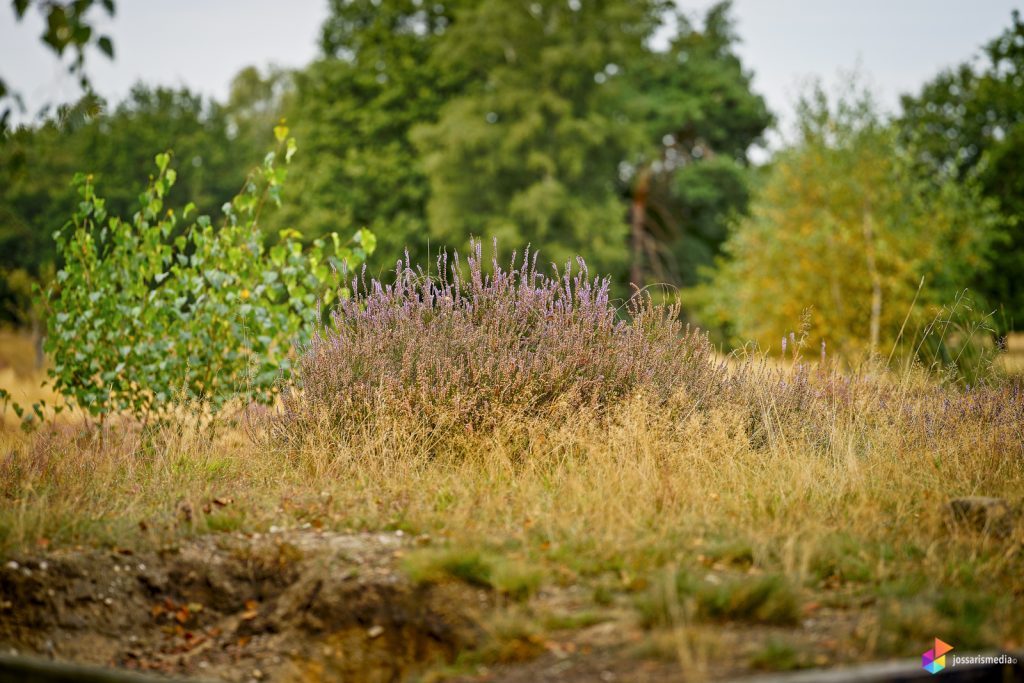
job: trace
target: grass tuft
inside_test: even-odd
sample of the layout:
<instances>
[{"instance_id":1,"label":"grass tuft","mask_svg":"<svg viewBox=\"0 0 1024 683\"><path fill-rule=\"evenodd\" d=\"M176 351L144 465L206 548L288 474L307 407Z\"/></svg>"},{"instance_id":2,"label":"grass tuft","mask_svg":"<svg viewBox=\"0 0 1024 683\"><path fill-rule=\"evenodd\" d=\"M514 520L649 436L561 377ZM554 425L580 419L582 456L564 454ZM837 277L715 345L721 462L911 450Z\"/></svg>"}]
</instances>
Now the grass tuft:
<instances>
[{"instance_id":1,"label":"grass tuft","mask_svg":"<svg viewBox=\"0 0 1024 683\"><path fill-rule=\"evenodd\" d=\"M755 669L769 671L790 671L813 667L814 664L807 655L794 645L780 638L774 637L769 639L749 657L750 665Z\"/></svg>"},{"instance_id":2,"label":"grass tuft","mask_svg":"<svg viewBox=\"0 0 1024 683\"><path fill-rule=\"evenodd\" d=\"M729 580L719 585L702 588L697 592L697 616L713 620L743 621L757 623L787 625L798 623L800 614L798 595L785 577L778 575L738 578Z\"/></svg>"},{"instance_id":3,"label":"grass tuft","mask_svg":"<svg viewBox=\"0 0 1024 683\"><path fill-rule=\"evenodd\" d=\"M540 570L521 561L495 554L484 553L475 549L452 548L416 550L405 557L403 567L406 573L414 582L422 584L454 579L476 586L492 589L514 600L525 600L538 591L544 577Z\"/></svg>"}]
</instances>

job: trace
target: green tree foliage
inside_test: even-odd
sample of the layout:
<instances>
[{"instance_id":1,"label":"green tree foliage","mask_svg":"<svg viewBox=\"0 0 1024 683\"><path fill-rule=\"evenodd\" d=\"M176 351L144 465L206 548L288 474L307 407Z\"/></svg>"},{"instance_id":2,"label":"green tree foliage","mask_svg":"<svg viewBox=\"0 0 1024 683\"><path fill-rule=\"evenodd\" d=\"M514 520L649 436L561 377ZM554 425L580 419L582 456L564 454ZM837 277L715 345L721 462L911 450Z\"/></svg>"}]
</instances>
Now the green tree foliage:
<instances>
[{"instance_id":1,"label":"green tree foliage","mask_svg":"<svg viewBox=\"0 0 1024 683\"><path fill-rule=\"evenodd\" d=\"M295 75L295 92L284 111L306 151L294 164L292 195L278 221L300 225L307 236L368 227L380 237L381 264L390 267L406 246L419 255L425 252L428 240L426 205L429 189L420 157L407 136L414 123L435 119L442 104L460 89L460 64L439 65L429 59L453 19L458 2L424 3L411 0L331 0L331 15L324 26L321 41L323 57Z\"/></svg>"},{"instance_id":2,"label":"green tree foliage","mask_svg":"<svg viewBox=\"0 0 1024 683\"><path fill-rule=\"evenodd\" d=\"M424 153L432 190L429 205L431 232L444 242L458 244L471 234L497 235L506 245L540 244L546 257L558 261L581 251L601 270L615 273L643 285L648 278L684 282L698 260L716 252L724 233L720 218L746 200L742 175L747 149L771 122L762 100L750 92L748 79L731 49L733 38L726 20L727 4L710 10L703 33L663 2L539 2L521 5L485 0L463 11L434 55L434 61L472 64L474 77L464 93L445 104L438 122L420 127L414 137ZM669 16L676 27L667 50L653 50L652 36Z\"/></svg>"},{"instance_id":3,"label":"green tree foliage","mask_svg":"<svg viewBox=\"0 0 1024 683\"><path fill-rule=\"evenodd\" d=\"M227 116L222 106L185 90L136 86L126 101L120 104L109 116L99 117L83 130L82 160L96 171L97 181L109 188L107 200L112 211L123 213L137 201L137 186L145 180L153 149L169 149L180 162L178 186L184 191L182 202L191 201L207 210L217 209L237 192L245 178L247 167L232 148ZM263 136L269 128L263 128Z\"/></svg>"},{"instance_id":4,"label":"green tree foliage","mask_svg":"<svg viewBox=\"0 0 1024 683\"><path fill-rule=\"evenodd\" d=\"M186 90L139 87L133 89L128 99L109 112L103 101L89 95L37 127L21 127L0 141L0 304L0 318L24 323L25 310L15 286L23 277L35 278L56 259L51 234L62 225L79 200L70 181L76 171L85 167L105 189L108 212L127 216L137 203L136 189L148 180L152 149L171 149L179 161L178 186L181 205L191 201L205 211L215 212L239 190L247 172L244 160L259 153L254 142L235 144L228 110Z\"/></svg>"},{"instance_id":5,"label":"green tree foliage","mask_svg":"<svg viewBox=\"0 0 1024 683\"><path fill-rule=\"evenodd\" d=\"M643 123L642 146L629 184L633 254L634 281L641 282L641 274L685 285L695 285L700 268L711 263L725 238L729 221L746 211L749 198L748 148L759 139L772 120L763 99L751 91L751 79L733 49L737 39L728 17L729 3L721 3L709 9L701 31L682 15L675 16L676 29L666 53L652 53L630 74L630 89L624 97L630 119Z\"/></svg>"},{"instance_id":6,"label":"green tree foliage","mask_svg":"<svg viewBox=\"0 0 1024 683\"><path fill-rule=\"evenodd\" d=\"M470 235L495 236L504 245L521 248L529 242L542 247L542 257L560 263L583 251L597 270L625 275L628 228L619 180L619 164L627 161L639 142L636 128L629 125L621 93L626 69L638 68L645 53L644 43L657 27L661 7L651 2L569 3L553 0L528 4L483 0L462 13L433 58L438 63L471 64L475 75L464 93L445 104L438 122L418 128L415 138L423 152L432 190L429 205L431 232L439 241L461 247Z\"/></svg>"},{"instance_id":7,"label":"green tree foliage","mask_svg":"<svg viewBox=\"0 0 1024 683\"><path fill-rule=\"evenodd\" d=\"M360 230L350 248L333 233L329 244L319 239L304 250L295 231L284 231L275 245L267 247L259 220L266 202L280 202L280 192L295 145L284 126L274 129L280 145L248 178L241 192L224 207L224 223L216 229L208 216L189 217L197 210L191 202L180 212L166 206L167 195L178 178L167 153L156 155L157 170L130 220L113 215L106 200L97 195L93 176L80 174L74 179L80 201L71 221L54 235L64 264L47 290L48 326L46 349L54 359L49 374L55 387L70 404L100 416L125 411L140 417L167 410L180 395L215 409L236 396L266 402L273 399L281 372L289 369L291 349L318 321L321 300L329 305L333 297L331 265L344 271L359 265L374 248L373 234ZM37 406L34 414L41 419L43 410Z\"/></svg>"},{"instance_id":8,"label":"green tree foliage","mask_svg":"<svg viewBox=\"0 0 1024 683\"><path fill-rule=\"evenodd\" d=\"M295 202L280 220L301 222L310 233L370 226L381 238L381 264L390 264L406 246L422 257L428 242L463 247L471 235L497 236L505 246L543 245L545 259L559 260L582 251L601 270L614 272L624 281L632 260L639 260L639 278L684 281L716 251L724 233L724 216L743 208L746 200L746 151L770 122L763 100L750 92L749 78L734 55L726 5L714 7L700 31L662 0L511 3L489 0L429 3L412 0L335 0L322 37L323 58L295 76L295 95L285 109L309 153L295 165ZM637 239L630 240L629 203L643 193L647 218L637 222ZM652 37L667 18L673 28L667 49L652 49Z\"/></svg>"},{"instance_id":9,"label":"green tree foliage","mask_svg":"<svg viewBox=\"0 0 1024 683\"><path fill-rule=\"evenodd\" d=\"M16 310L25 297L14 286L53 260L50 236L78 200L67 180L80 168L90 169L105 192L109 212L125 216L135 199L132 189L145 181L149 149L172 149L179 161L178 196L210 212L231 198L245 174L238 161L258 152L262 131L283 114L307 150L296 160L284 209L263 219L269 234L295 225L307 240L335 231L352 232L366 226L381 237L376 268L390 267L405 248L423 259L430 245L463 247L472 234L497 236L512 249L530 242L544 247L544 258L560 260L579 252L623 282L631 268L635 281L691 282L695 271L718 251L726 218L747 204L746 151L771 120L734 53L726 5L714 7L700 30L662 0L517 4L484 0L425 3L414 0L335 0L321 36L322 58L297 73L244 69L235 79L228 101L221 106L183 91L137 87L128 100L110 112L92 95L40 126L20 129L0 144L0 232L5 310ZM651 37L665 21L674 28L654 50Z\"/></svg>"},{"instance_id":10,"label":"green tree foliage","mask_svg":"<svg viewBox=\"0 0 1024 683\"><path fill-rule=\"evenodd\" d=\"M912 164L912 152L898 146L894 128L882 122L868 94L853 90L831 103L819 88L801 101L799 139L779 154L752 203L751 216L740 222L724 247L726 254L709 281L689 296L703 304L704 321L731 330L735 341L755 340L762 348L778 348L783 337L801 325L804 310L810 307L812 333L849 360L870 352L889 353L916 298L915 315L928 315L927 306L951 303L967 277L984 269L1001 224L992 204L981 199L975 187L950 179L937 183Z\"/></svg>"},{"instance_id":11,"label":"green tree foliage","mask_svg":"<svg viewBox=\"0 0 1024 683\"><path fill-rule=\"evenodd\" d=\"M91 85L85 70L85 56L88 48L94 47L112 60L114 56L114 47L110 36L99 35L94 31L95 15L91 10L99 4L110 18L115 14L115 0L17 0L13 0L12 5L16 19L20 22L31 8L37 8L45 18L46 29L39 39L59 57L63 57L70 49L74 56L67 67L69 73L78 77L80 85L87 92L91 92ZM6 131L14 107L25 109L19 94L10 90L5 81L0 77L0 132Z\"/></svg>"},{"instance_id":12,"label":"green tree foliage","mask_svg":"<svg viewBox=\"0 0 1024 683\"><path fill-rule=\"evenodd\" d=\"M900 125L903 137L918 149L916 160L923 168L939 177L977 178L986 196L998 199L1001 211L1008 217L1008 239L994 255L993 267L982 275L975 285L990 305L1004 309L997 322L1007 326L1024 324L1024 25L1019 12L1014 11L1009 29L983 47L982 58L943 72L923 87L918 95L903 97Z\"/></svg>"},{"instance_id":13,"label":"green tree foliage","mask_svg":"<svg viewBox=\"0 0 1024 683\"><path fill-rule=\"evenodd\" d=\"M275 67L271 67L262 72L255 67L249 66L241 70L232 81L228 98L222 107L230 146L230 155L243 158L258 155L263 149L267 131L273 128L281 119L286 105L294 90L293 72ZM216 118L218 125L221 118Z\"/></svg>"}]
</instances>

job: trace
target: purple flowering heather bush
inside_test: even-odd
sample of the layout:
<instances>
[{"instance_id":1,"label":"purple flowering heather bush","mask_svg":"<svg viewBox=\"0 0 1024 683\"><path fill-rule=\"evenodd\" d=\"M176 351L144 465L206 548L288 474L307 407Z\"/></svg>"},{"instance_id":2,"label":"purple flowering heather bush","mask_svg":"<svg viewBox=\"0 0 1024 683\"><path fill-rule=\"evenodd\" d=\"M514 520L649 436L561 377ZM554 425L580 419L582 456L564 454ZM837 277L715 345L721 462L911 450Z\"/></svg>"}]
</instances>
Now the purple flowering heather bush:
<instances>
[{"instance_id":1,"label":"purple flowering heather bush","mask_svg":"<svg viewBox=\"0 0 1024 683\"><path fill-rule=\"evenodd\" d=\"M715 364L713 348L703 333L680 325L677 306L656 306L647 295L638 294L625 304L621 318L609 298L609 280L590 276L583 258L548 276L537 270L537 253L514 256L507 271L493 257L490 272L485 272L481 243L474 242L466 262L441 254L435 274L413 269L407 259L398 263L393 284L356 278L351 283L352 296L333 312L330 323L318 331L296 365L302 389L284 393L284 426L308 425L310 420L344 429L382 412L420 419L433 428L470 430L491 426L510 416L567 414L581 407L602 407L641 390L655 404L683 389L703 393L723 370Z\"/></svg>"},{"instance_id":2,"label":"purple flowering heather bush","mask_svg":"<svg viewBox=\"0 0 1024 683\"><path fill-rule=\"evenodd\" d=\"M350 284L353 297L342 302L298 358L297 375L302 387L283 392L283 413L272 421L271 432L289 438L311 434L351 434L361 428L419 438L479 432L501 426L507 429L534 419L528 430L555 431L582 413L614 420L616 406L640 395L650 416L681 426L694 417L709 419L728 414L753 449L775 449L782 443L827 455L842 447L867 448L880 432L898 441L901 450L926 452L948 447L954 435L965 435L967 443L1019 444L1024 416L1024 397L1019 384L997 383L965 388L937 383L924 370L896 373L869 363L853 374L830 362L805 363L795 340L791 362L782 366L757 356L721 363L704 333L680 324L677 306L658 306L641 293L624 303L621 317L609 298L609 280L591 277L582 258L549 276L538 271L536 254L525 254L504 270L494 257L486 273L481 245L475 242L466 262L440 255L435 273L413 270L407 259L398 263L392 284L356 278Z\"/></svg>"}]
</instances>

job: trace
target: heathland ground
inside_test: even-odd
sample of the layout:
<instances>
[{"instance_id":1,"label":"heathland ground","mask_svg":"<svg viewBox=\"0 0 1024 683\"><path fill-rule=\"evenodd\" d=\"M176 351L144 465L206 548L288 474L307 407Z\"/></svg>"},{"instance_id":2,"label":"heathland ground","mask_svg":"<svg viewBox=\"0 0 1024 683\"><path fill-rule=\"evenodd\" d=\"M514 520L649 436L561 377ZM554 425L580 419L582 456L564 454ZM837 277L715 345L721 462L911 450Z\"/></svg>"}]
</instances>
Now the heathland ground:
<instances>
[{"instance_id":1,"label":"heathland ground","mask_svg":"<svg viewBox=\"0 0 1024 683\"><path fill-rule=\"evenodd\" d=\"M245 680L312 680L335 673L372 681L399 672L426 680L692 680L919 655L936 636L962 650L1021 648L1024 629L1024 530L978 529L956 524L945 504L955 497L985 495L1020 504L1024 483L1022 396L1014 384L968 391L939 385L918 370L846 372L795 362L734 361L711 367L742 387L703 399L681 389L654 404L643 388L609 405L494 417L486 424L438 434L401 411L379 411L356 422L343 439L324 425L304 423L302 439L273 438L274 419L243 408L212 424L184 411L153 427L115 419L99 431L70 416L27 436L8 419L2 435L0 541L5 564L0 570L0 638L8 648L94 663ZM31 346L23 335L3 335L3 381L25 397L39 391Z\"/></svg>"}]
</instances>

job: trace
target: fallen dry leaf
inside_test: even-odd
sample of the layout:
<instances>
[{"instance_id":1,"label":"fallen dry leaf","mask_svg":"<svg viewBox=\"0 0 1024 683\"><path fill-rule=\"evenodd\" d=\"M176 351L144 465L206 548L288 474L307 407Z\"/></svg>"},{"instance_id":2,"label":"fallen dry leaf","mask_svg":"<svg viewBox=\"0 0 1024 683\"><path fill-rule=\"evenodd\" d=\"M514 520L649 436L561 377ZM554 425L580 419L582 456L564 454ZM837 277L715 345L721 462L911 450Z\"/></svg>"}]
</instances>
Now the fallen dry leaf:
<instances>
[{"instance_id":1,"label":"fallen dry leaf","mask_svg":"<svg viewBox=\"0 0 1024 683\"><path fill-rule=\"evenodd\" d=\"M254 600L247 600L245 604L245 611L242 612L241 618L248 621L254 619L258 616L258 603Z\"/></svg>"}]
</instances>

